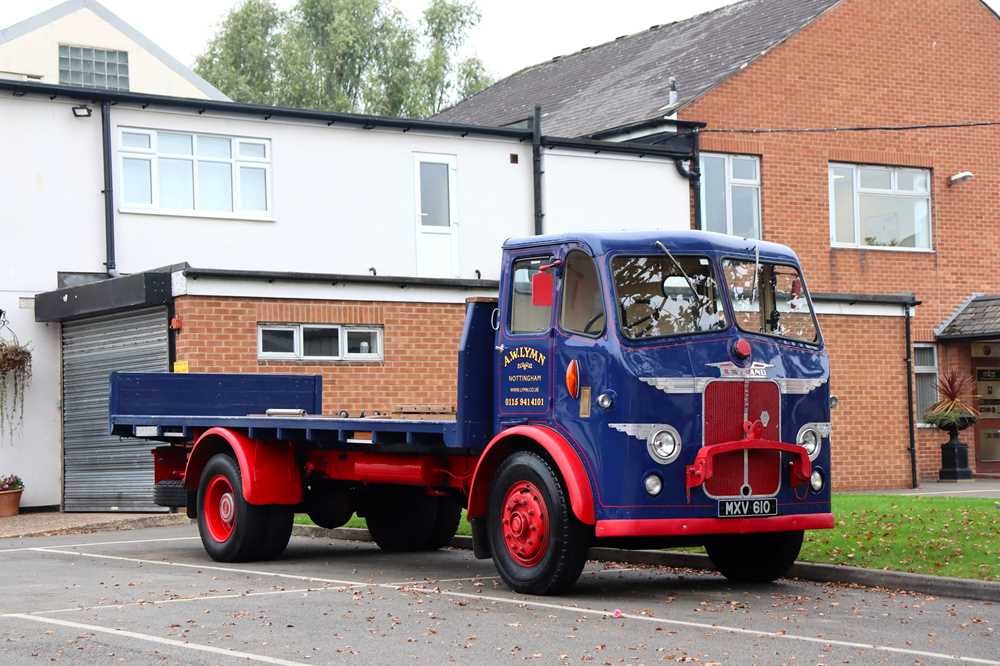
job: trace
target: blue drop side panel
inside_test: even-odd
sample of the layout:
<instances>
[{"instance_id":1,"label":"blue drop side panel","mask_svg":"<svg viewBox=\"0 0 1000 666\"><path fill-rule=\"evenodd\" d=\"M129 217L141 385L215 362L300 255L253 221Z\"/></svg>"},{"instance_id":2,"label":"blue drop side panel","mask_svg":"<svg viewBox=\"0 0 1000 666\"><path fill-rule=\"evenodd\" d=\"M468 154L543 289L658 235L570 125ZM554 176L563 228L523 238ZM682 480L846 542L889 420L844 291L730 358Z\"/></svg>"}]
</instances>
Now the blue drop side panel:
<instances>
[{"instance_id":1,"label":"blue drop side panel","mask_svg":"<svg viewBox=\"0 0 1000 666\"><path fill-rule=\"evenodd\" d=\"M309 414L320 414L322 410L322 377L317 375L269 375L188 373L130 373L114 372L111 377L110 414L117 417L133 415L196 416L246 416L250 414L262 414L268 409L303 409Z\"/></svg>"},{"instance_id":2,"label":"blue drop side panel","mask_svg":"<svg viewBox=\"0 0 1000 666\"><path fill-rule=\"evenodd\" d=\"M481 302L468 302L466 316L458 354L458 388L457 425L459 436L456 446L477 450L484 449L491 437L494 417L493 373L494 333L491 323L492 314L497 305L494 301Z\"/></svg>"}]
</instances>

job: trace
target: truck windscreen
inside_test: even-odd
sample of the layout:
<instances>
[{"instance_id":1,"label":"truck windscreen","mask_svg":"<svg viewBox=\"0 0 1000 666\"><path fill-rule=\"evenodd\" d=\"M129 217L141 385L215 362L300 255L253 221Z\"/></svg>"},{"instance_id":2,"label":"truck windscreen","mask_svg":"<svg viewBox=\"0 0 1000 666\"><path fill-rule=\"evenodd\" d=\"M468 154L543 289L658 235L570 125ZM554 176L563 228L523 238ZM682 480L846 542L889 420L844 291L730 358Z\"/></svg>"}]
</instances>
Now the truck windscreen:
<instances>
[{"instance_id":1,"label":"truck windscreen","mask_svg":"<svg viewBox=\"0 0 1000 666\"><path fill-rule=\"evenodd\" d=\"M812 308L799 272L794 266L764 262L759 263L749 260L735 260L727 259L722 262L724 276L730 293L737 326L744 331L769 335L810 343L817 343L818 333Z\"/></svg>"},{"instance_id":2,"label":"truck windscreen","mask_svg":"<svg viewBox=\"0 0 1000 666\"><path fill-rule=\"evenodd\" d=\"M711 261L707 257L678 256L675 261L667 255L648 256L615 256L611 262L620 328L626 338L636 340L706 332L725 329L727 324L719 286Z\"/></svg>"}]
</instances>

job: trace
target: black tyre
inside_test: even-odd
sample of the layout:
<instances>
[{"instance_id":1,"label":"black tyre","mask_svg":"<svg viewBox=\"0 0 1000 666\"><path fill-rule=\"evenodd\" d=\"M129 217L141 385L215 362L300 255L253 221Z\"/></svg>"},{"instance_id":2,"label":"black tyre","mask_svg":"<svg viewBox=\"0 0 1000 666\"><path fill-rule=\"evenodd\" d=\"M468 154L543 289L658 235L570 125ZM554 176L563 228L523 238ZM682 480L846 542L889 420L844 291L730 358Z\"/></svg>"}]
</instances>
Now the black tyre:
<instances>
[{"instance_id":1,"label":"black tyre","mask_svg":"<svg viewBox=\"0 0 1000 666\"><path fill-rule=\"evenodd\" d=\"M713 564L729 581L739 583L769 583L786 574L797 558L803 542L804 531L718 536L705 543L706 551Z\"/></svg>"},{"instance_id":2,"label":"black tyre","mask_svg":"<svg viewBox=\"0 0 1000 666\"><path fill-rule=\"evenodd\" d=\"M175 508L186 506L188 493L185 488L183 480L163 480L155 484L154 489L154 503L159 506Z\"/></svg>"},{"instance_id":3,"label":"black tyre","mask_svg":"<svg viewBox=\"0 0 1000 666\"><path fill-rule=\"evenodd\" d=\"M579 522L573 514L562 479L545 458L532 452L516 452L501 464L490 492L488 527L491 554L500 575L506 584L517 592L543 595L560 593L570 588L578 579L586 562L591 535L586 526Z\"/></svg>"},{"instance_id":4,"label":"black tyre","mask_svg":"<svg viewBox=\"0 0 1000 666\"><path fill-rule=\"evenodd\" d=\"M290 507L255 506L247 503L243 497L242 482L238 465L232 457L224 454L217 454L208 461L202 473L197 496L199 534L206 551L215 561L234 562L274 558L286 548L291 531L292 516Z\"/></svg>"},{"instance_id":5,"label":"black tyre","mask_svg":"<svg viewBox=\"0 0 1000 666\"><path fill-rule=\"evenodd\" d=\"M449 545L457 531L461 520L462 504L454 498L449 496L437 497L437 507L435 521L426 544L426 549L435 550Z\"/></svg>"},{"instance_id":6,"label":"black tyre","mask_svg":"<svg viewBox=\"0 0 1000 666\"><path fill-rule=\"evenodd\" d=\"M365 514L368 530L376 544L385 552L409 552L429 549L430 536L435 528L438 510L438 498L426 495L422 488L411 488L396 487L375 491L368 499Z\"/></svg>"}]
</instances>

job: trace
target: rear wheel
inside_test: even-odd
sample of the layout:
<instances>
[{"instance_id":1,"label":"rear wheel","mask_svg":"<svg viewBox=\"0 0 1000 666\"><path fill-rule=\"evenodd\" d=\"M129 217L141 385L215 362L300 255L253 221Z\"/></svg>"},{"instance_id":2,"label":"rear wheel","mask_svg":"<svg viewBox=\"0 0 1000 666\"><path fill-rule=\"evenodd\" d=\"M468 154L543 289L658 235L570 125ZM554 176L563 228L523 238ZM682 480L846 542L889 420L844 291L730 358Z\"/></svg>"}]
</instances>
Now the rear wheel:
<instances>
[{"instance_id":1,"label":"rear wheel","mask_svg":"<svg viewBox=\"0 0 1000 666\"><path fill-rule=\"evenodd\" d=\"M385 552L407 552L431 549L431 536L436 526L439 504L438 497L428 496L422 488L393 487L375 491L378 495L368 499L365 516L368 530L376 544Z\"/></svg>"},{"instance_id":2,"label":"rear wheel","mask_svg":"<svg viewBox=\"0 0 1000 666\"><path fill-rule=\"evenodd\" d=\"M292 508L282 506L258 506L247 503L243 496L242 481L237 463L231 456L218 454L210 459L203 470L197 497L199 534L206 551L214 560L226 562L271 559L279 555L286 548L292 529Z\"/></svg>"},{"instance_id":3,"label":"rear wheel","mask_svg":"<svg viewBox=\"0 0 1000 666\"><path fill-rule=\"evenodd\" d=\"M451 496L442 496L437 498L437 505L435 522L430 533L426 548L430 550L435 550L449 545L451 541L457 532L461 518L462 504Z\"/></svg>"},{"instance_id":4,"label":"rear wheel","mask_svg":"<svg viewBox=\"0 0 1000 666\"><path fill-rule=\"evenodd\" d=\"M500 466L490 494L488 525L491 554L502 580L517 592L533 594L555 594L570 588L579 577L586 562L590 540L587 528L573 514L562 480L546 459L532 452L517 452L508 457Z\"/></svg>"},{"instance_id":5,"label":"rear wheel","mask_svg":"<svg viewBox=\"0 0 1000 666\"><path fill-rule=\"evenodd\" d=\"M803 542L804 531L737 535L727 535L714 537L705 544L706 551L713 564L730 581L740 583L769 583L786 574L797 558Z\"/></svg>"}]
</instances>

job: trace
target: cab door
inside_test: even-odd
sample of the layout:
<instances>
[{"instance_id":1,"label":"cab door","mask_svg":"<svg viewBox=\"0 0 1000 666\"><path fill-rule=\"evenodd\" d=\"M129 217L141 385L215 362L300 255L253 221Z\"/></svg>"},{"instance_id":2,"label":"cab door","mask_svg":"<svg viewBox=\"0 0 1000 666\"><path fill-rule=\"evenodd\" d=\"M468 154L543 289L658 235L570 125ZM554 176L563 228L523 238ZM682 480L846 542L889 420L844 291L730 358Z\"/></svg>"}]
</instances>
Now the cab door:
<instances>
[{"instance_id":1,"label":"cab door","mask_svg":"<svg viewBox=\"0 0 1000 666\"><path fill-rule=\"evenodd\" d=\"M551 416L551 400L553 379L552 348L553 305L551 295L547 299L540 295L533 299L532 286L535 276L542 271L548 271L554 276L558 268L551 251L535 250L505 257L505 282L501 290L500 316L495 347L495 394L497 398L497 416L496 431L521 423L548 422Z\"/></svg>"}]
</instances>

